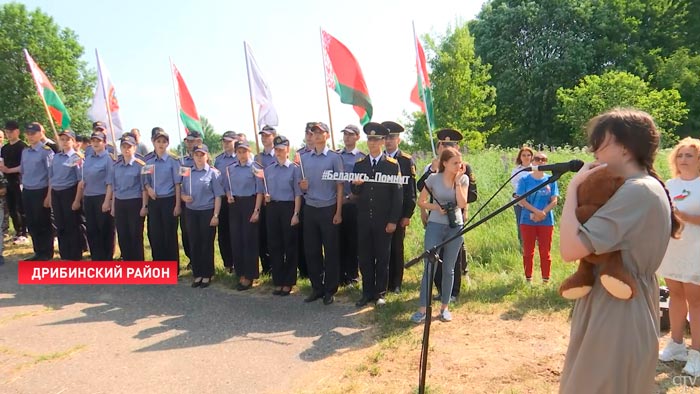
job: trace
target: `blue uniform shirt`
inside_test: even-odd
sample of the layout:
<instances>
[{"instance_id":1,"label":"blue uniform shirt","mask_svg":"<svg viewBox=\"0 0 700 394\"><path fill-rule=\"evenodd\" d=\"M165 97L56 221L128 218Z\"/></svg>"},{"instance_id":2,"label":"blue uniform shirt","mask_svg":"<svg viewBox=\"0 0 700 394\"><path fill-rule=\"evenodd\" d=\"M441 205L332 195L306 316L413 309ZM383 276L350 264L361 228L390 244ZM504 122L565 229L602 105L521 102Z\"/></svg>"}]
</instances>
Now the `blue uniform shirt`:
<instances>
[{"instance_id":1,"label":"blue uniform shirt","mask_svg":"<svg viewBox=\"0 0 700 394\"><path fill-rule=\"evenodd\" d=\"M54 155L49 171L49 177L51 188L58 191L65 190L77 184L81 178L82 164L82 158L73 150L66 152L60 152Z\"/></svg>"},{"instance_id":2,"label":"blue uniform shirt","mask_svg":"<svg viewBox=\"0 0 700 394\"><path fill-rule=\"evenodd\" d=\"M183 166L192 167L196 166L195 165L193 157L190 155L188 155L184 157L181 162Z\"/></svg>"},{"instance_id":3,"label":"blue uniform shirt","mask_svg":"<svg viewBox=\"0 0 700 394\"><path fill-rule=\"evenodd\" d=\"M274 155L274 148L273 150L272 148L270 152L265 152L264 148L263 151L258 154L255 158L255 162L256 161L262 165L262 168L266 168L270 165L277 161Z\"/></svg>"},{"instance_id":4,"label":"blue uniform shirt","mask_svg":"<svg viewBox=\"0 0 700 394\"><path fill-rule=\"evenodd\" d=\"M190 177L183 177L183 192L193 197L193 201L185 204L187 208L193 210L208 210L214 208L215 198L225 195L221 180L221 173L217 169L210 167L207 163L200 171L195 167L191 170Z\"/></svg>"},{"instance_id":5,"label":"blue uniform shirt","mask_svg":"<svg viewBox=\"0 0 700 394\"><path fill-rule=\"evenodd\" d=\"M252 162L250 161L243 165L237 162L227 168L228 172L228 181L224 182L223 186L226 193L231 192L232 196L250 196L261 193L264 193L264 186L262 180L254 175L252 169Z\"/></svg>"},{"instance_id":6,"label":"blue uniform shirt","mask_svg":"<svg viewBox=\"0 0 700 394\"><path fill-rule=\"evenodd\" d=\"M110 177L107 181L107 185L112 185L113 189L114 197L120 200L134 199L142 197L143 185L142 178L150 177L152 175L141 175L142 168L146 163L138 158L133 157L129 163L125 163L123 158L115 163Z\"/></svg>"},{"instance_id":7,"label":"blue uniform shirt","mask_svg":"<svg viewBox=\"0 0 700 394\"><path fill-rule=\"evenodd\" d=\"M85 159L82 171L82 179L85 183L84 196L92 196L105 195L107 182L112 175L114 164L108 152L105 149L100 155L96 154L93 149L92 154L85 157Z\"/></svg>"},{"instance_id":8,"label":"blue uniform shirt","mask_svg":"<svg viewBox=\"0 0 700 394\"><path fill-rule=\"evenodd\" d=\"M143 176L144 186L148 185L154 188L157 197L169 197L175 195L175 185L181 183L181 177L179 174L180 162L175 159L166 153L161 157L155 155L145 163L148 165L154 164L155 166L151 174L147 174ZM155 187L154 184L154 178L155 180Z\"/></svg>"},{"instance_id":9,"label":"blue uniform shirt","mask_svg":"<svg viewBox=\"0 0 700 394\"><path fill-rule=\"evenodd\" d=\"M49 181L49 169L54 156L54 151L47 145L39 142L32 146L29 146L23 150L20 163L21 165L20 171L23 188L30 190L36 190L48 187Z\"/></svg>"},{"instance_id":10,"label":"blue uniform shirt","mask_svg":"<svg viewBox=\"0 0 700 394\"><path fill-rule=\"evenodd\" d=\"M340 150L339 153L343 161L343 165L346 171L350 172L354 167L355 162L367 156L356 148L351 151L348 151L345 149ZM350 185L352 184L348 181L349 182L344 182L344 195L348 197L351 193Z\"/></svg>"},{"instance_id":11,"label":"blue uniform shirt","mask_svg":"<svg viewBox=\"0 0 700 394\"><path fill-rule=\"evenodd\" d=\"M305 194L305 203L310 206L318 208L328 207L336 203L337 192L336 188L336 184L342 184L342 181L338 181L322 180L323 172L329 170L333 172L343 172L343 164L340 155L330 150L326 147L319 155L315 150L303 155L302 162L306 178L308 181L308 188Z\"/></svg>"},{"instance_id":12,"label":"blue uniform shirt","mask_svg":"<svg viewBox=\"0 0 700 394\"><path fill-rule=\"evenodd\" d=\"M541 210L547 206L551 201L552 197L559 196L557 183L554 182L527 197L526 201L534 207ZM516 194L523 195L549 179L550 175L545 174L542 179L537 179L528 174L520 179L516 190ZM535 226L554 226L554 217L552 209L549 211L544 219L539 222L535 222L530 219L530 211L523 207L521 214L520 223Z\"/></svg>"},{"instance_id":13,"label":"blue uniform shirt","mask_svg":"<svg viewBox=\"0 0 700 394\"><path fill-rule=\"evenodd\" d=\"M300 168L289 160L280 165L277 160L265 169L265 174L268 187L268 193L272 201L294 201L296 196L301 196L302 194L299 184L301 180L301 173Z\"/></svg>"},{"instance_id":14,"label":"blue uniform shirt","mask_svg":"<svg viewBox=\"0 0 700 394\"><path fill-rule=\"evenodd\" d=\"M234 152L231 156L227 152L223 152L217 156L214 161L214 167L219 170L222 176L219 178L221 182L222 188L226 182L228 183L226 175L226 168L233 164L239 162Z\"/></svg>"}]
</instances>

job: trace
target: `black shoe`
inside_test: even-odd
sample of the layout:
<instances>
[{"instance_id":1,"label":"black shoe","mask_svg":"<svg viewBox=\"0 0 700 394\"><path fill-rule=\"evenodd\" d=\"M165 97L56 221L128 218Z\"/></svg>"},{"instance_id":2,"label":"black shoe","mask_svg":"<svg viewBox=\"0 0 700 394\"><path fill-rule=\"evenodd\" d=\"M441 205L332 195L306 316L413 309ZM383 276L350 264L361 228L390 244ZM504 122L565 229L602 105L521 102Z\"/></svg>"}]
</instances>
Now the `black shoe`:
<instances>
[{"instance_id":1,"label":"black shoe","mask_svg":"<svg viewBox=\"0 0 700 394\"><path fill-rule=\"evenodd\" d=\"M368 297L364 297L364 295L360 300L355 303L355 306L358 307L363 307L367 305L368 303L372 301L372 299Z\"/></svg>"},{"instance_id":2,"label":"black shoe","mask_svg":"<svg viewBox=\"0 0 700 394\"><path fill-rule=\"evenodd\" d=\"M281 290L279 295L282 296L286 296L290 295L291 291L292 290Z\"/></svg>"},{"instance_id":3,"label":"black shoe","mask_svg":"<svg viewBox=\"0 0 700 394\"><path fill-rule=\"evenodd\" d=\"M282 295L282 291L283 292L281 289L277 289L273 291L272 294L278 296Z\"/></svg>"},{"instance_id":4,"label":"black shoe","mask_svg":"<svg viewBox=\"0 0 700 394\"><path fill-rule=\"evenodd\" d=\"M252 288L253 284L252 281L247 285L243 285L243 284L239 282L236 287L236 290L239 291L245 291Z\"/></svg>"},{"instance_id":5,"label":"black shoe","mask_svg":"<svg viewBox=\"0 0 700 394\"><path fill-rule=\"evenodd\" d=\"M327 294L323 296L323 304L325 305L329 305L333 303L334 301L334 296L331 294Z\"/></svg>"},{"instance_id":6,"label":"black shoe","mask_svg":"<svg viewBox=\"0 0 700 394\"><path fill-rule=\"evenodd\" d=\"M193 281L191 285L192 288L196 288L199 287L203 285L203 284L201 280L199 281Z\"/></svg>"},{"instance_id":7,"label":"black shoe","mask_svg":"<svg viewBox=\"0 0 700 394\"><path fill-rule=\"evenodd\" d=\"M206 282L204 281L201 282L200 288L204 288L209 287L211 283L211 279L209 278Z\"/></svg>"},{"instance_id":8,"label":"black shoe","mask_svg":"<svg viewBox=\"0 0 700 394\"><path fill-rule=\"evenodd\" d=\"M323 294L313 293L312 294L305 298L304 301L304 302L308 303L318 300L316 299L324 298Z\"/></svg>"},{"instance_id":9,"label":"black shoe","mask_svg":"<svg viewBox=\"0 0 700 394\"><path fill-rule=\"evenodd\" d=\"M225 269L228 274L233 274L233 267L226 267Z\"/></svg>"}]
</instances>

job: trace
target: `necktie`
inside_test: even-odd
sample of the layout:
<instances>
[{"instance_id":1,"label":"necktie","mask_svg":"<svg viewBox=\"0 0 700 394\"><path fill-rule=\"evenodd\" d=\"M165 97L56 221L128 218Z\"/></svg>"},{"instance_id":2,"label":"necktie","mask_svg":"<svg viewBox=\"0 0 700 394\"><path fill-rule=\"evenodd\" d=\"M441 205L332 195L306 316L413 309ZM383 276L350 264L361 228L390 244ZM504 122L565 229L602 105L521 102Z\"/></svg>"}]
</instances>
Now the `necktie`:
<instances>
[{"instance_id":1,"label":"necktie","mask_svg":"<svg viewBox=\"0 0 700 394\"><path fill-rule=\"evenodd\" d=\"M376 165L376 159L372 159L372 167L373 169Z\"/></svg>"}]
</instances>

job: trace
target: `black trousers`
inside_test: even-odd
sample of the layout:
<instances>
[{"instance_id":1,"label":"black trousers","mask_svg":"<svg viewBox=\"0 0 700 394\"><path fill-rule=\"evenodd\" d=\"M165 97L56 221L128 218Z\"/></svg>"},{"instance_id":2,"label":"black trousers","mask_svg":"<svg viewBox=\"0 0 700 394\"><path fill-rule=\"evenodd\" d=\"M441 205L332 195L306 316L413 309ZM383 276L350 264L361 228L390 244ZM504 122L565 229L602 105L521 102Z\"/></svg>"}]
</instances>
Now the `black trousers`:
<instances>
[{"instance_id":1,"label":"black trousers","mask_svg":"<svg viewBox=\"0 0 700 394\"><path fill-rule=\"evenodd\" d=\"M272 267L268 242L266 220L267 212L267 208L265 204L263 204L260 211L259 218L259 243L258 245L260 262L262 269L262 274L269 274L272 268Z\"/></svg>"},{"instance_id":2,"label":"black trousers","mask_svg":"<svg viewBox=\"0 0 700 394\"><path fill-rule=\"evenodd\" d=\"M143 237L144 217L140 217L140 211L142 204L142 198L126 199L125 200L115 199L115 220L118 237L119 246L121 251L121 257L123 261L144 261L144 241Z\"/></svg>"},{"instance_id":3,"label":"black trousers","mask_svg":"<svg viewBox=\"0 0 700 394\"><path fill-rule=\"evenodd\" d=\"M109 212L102 212L102 206L106 195L100 195L96 196L84 196L83 207L85 214L87 239L92 261L113 261L115 241L114 237L115 233L114 219Z\"/></svg>"},{"instance_id":4,"label":"black trousers","mask_svg":"<svg viewBox=\"0 0 700 394\"><path fill-rule=\"evenodd\" d=\"M345 203L342 207L342 216L343 220L339 226L340 242L339 246L340 254L340 268L339 281L343 286L357 280L359 276L358 271L359 264L358 259L358 213L356 204L352 203ZM391 245L387 244L388 249Z\"/></svg>"},{"instance_id":5,"label":"black trousers","mask_svg":"<svg viewBox=\"0 0 700 394\"><path fill-rule=\"evenodd\" d=\"M77 191L77 185L75 185L63 190L52 190L52 207L54 215L59 247L59 253L62 260L79 261L82 259L83 246L86 242L81 226L84 221L82 210L72 211L72 204L75 198Z\"/></svg>"},{"instance_id":6,"label":"black trousers","mask_svg":"<svg viewBox=\"0 0 700 394\"><path fill-rule=\"evenodd\" d=\"M22 189L22 196L23 206L25 210L26 224L32 239L33 248L35 256L42 260L49 260L53 259L54 250L53 243L53 232L51 220L51 208L43 208L43 203L48 191L48 187L35 190Z\"/></svg>"},{"instance_id":7,"label":"black trousers","mask_svg":"<svg viewBox=\"0 0 700 394\"><path fill-rule=\"evenodd\" d=\"M258 246L259 238L259 223L249 223L255 207L256 196L234 196L234 203L229 205L229 214L231 243L234 267L236 274L240 277L244 277L249 280L255 279L259 277L259 269L258 258L259 250Z\"/></svg>"},{"instance_id":8,"label":"black trousers","mask_svg":"<svg viewBox=\"0 0 700 394\"><path fill-rule=\"evenodd\" d=\"M374 221L371 221L367 218L359 218L359 225L358 237L359 245L359 267L362 274L362 285L363 297L370 299L377 299L384 296L387 290L389 266L389 261L391 250L391 242L392 234L386 233L386 223Z\"/></svg>"},{"instance_id":9,"label":"black trousers","mask_svg":"<svg viewBox=\"0 0 700 394\"><path fill-rule=\"evenodd\" d=\"M468 272L466 256L466 249L464 243L463 243L458 255L457 258L454 269L454 278L451 296L458 297L460 293L462 274L466 274ZM434 278L434 283L438 291L441 287L442 275L442 270L439 266L435 273ZM439 254L441 259L443 258L443 254L442 249Z\"/></svg>"},{"instance_id":10,"label":"black trousers","mask_svg":"<svg viewBox=\"0 0 700 394\"><path fill-rule=\"evenodd\" d=\"M272 268L273 285L278 286L290 287L296 284L296 275L298 255L298 237L299 225L291 226L291 222L294 212L294 201L286 201L274 202L268 203L266 220L268 243Z\"/></svg>"},{"instance_id":11,"label":"black trousers","mask_svg":"<svg viewBox=\"0 0 700 394\"><path fill-rule=\"evenodd\" d=\"M189 240L187 226L187 215L181 214L179 218L179 222L181 239L183 250L187 258L191 261L192 257L191 253ZM182 207L182 213L186 209L183 202Z\"/></svg>"},{"instance_id":12,"label":"black trousers","mask_svg":"<svg viewBox=\"0 0 700 394\"><path fill-rule=\"evenodd\" d=\"M338 288L339 276L339 237L338 226L333 224L332 220L335 214L336 204L328 207L318 208L307 205L305 209L304 226L303 226L305 249L308 271L313 290L317 294L335 294Z\"/></svg>"},{"instance_id":13,"label":"black trousers","mask_svg":"<svg viewBox=\"0 0 700 394\"><path fill-rule=\"evenodd\" d=\"M306 255L305 253L303 224L304 222L304 211L305 201L302 196L302 199L299 217L298 244L297 242L298 254L298 262L299 278L309 278L308 269L306 261Z\"/></svg>"},{"instance_id":14,"label":"black trousers","mask_svg":"<svg viewBox=\"0 0 700 394\"><path fill-rule=\"evenodd\" d=\"M391 244L391 251L389 265L389 274L388 285L389 289L401 288L402 284L404 269L404 241L406 228L398 225L392 237Z\"/></svg>"},{"instance_id":15,"label":"black trousers","mask_svg":"<svg viewBox=\"0 0 700 394\"><path fill-rule=\"evenodd\" d=\"M228 219L229 204L228 204L224 195L221 205L219 215L220 218L218 228L218 243L220 252L225 268L233 267L233 258L231 246L230 229L230 223Z\"/></svg>"},{"instance_id":16,"label":"black trousers","mask_svg":"<svg viewBox=\"0 0 700 394\"><path fill-rule=\"evenodd\" d=\"M19 182L12 181L8 181L6 198L7 204L12 221L16 236L27 236L27 232L25 214L22 201L22 193ZM5 218L6 222L9 219Z\"/></svg>"},{"instance_id":17,"label":"black trousers","mask_svg":"<svg viewBox=\"0 0 700 394\"><path fill-rule=\"evenodd\" d=\"M159 197L155 200L149 199L148 207L149 231L151 246L152 257L153 261L174 261L178 262L178 274L179 272L179 250L177 232L178 219L173 213L175 206L175 196L169 197Z\"/></svg>"},{"instance_id":18,"label":"black trousers","mask_svg":"<svg viewBox=\"0 0 700 394\"><path fill-rule=\"evenodd\" d=\"M193 277L210 278L214 276L214 240L216 233L216 227L210 225L214 210L213 209L199 210L185 209L184 215L187 219L187 235L191 249L192 254L191 260Z\"/></svg>"}]
</instances>

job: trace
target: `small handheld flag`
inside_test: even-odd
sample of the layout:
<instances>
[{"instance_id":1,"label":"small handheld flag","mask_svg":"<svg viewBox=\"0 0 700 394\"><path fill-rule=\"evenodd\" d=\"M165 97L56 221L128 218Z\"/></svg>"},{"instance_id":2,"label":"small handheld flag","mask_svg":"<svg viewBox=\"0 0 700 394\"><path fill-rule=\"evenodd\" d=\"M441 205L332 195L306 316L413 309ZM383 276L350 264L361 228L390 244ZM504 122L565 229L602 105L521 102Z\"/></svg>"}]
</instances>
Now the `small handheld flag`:
<instances>
[{"instance_id":1,"label":"small handheld flag","mask_svg":"<svg viewBox=\"0 0 700 394\"><path fill-rule=\"evenodd\" d=\"M191 176L191 167L184 166L180 166L182 167L179 167L179 175L183 177L187 177Z\"/></svg>"},{"instance_id":2,"label":"small handheld flag","mask_svg":"<svg viewBox=\"0 0 700 394\"><path fill-rule=\"evenodd\" d=\"M153 174L155 169L153 164L149 164L142 167L141 172L142 175Z\"/></svg>"}]
</instances>

